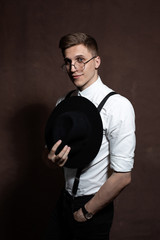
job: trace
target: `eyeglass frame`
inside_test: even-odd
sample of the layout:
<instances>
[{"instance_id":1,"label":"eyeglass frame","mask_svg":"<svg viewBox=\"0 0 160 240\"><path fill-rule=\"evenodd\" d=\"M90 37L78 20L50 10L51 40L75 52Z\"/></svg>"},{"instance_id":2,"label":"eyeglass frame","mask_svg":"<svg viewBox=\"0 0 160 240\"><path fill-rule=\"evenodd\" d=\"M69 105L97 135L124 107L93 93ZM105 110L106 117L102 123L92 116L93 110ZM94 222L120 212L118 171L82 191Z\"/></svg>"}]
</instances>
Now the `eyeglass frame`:
<instances>
[{"instance_id":1,"label":"eyeglass frame","mask_svg":"<svg viewBox=\"0 0 160 240\"><path fill-rule=\"evenodd\" d=\"M84 65L83 71L85 69L85 65L92 60L98 56L94 56L85 62L82 61L81 63L85 64ZM77 70L76 66L75 68L75 64L76 63L72 64L72 62L69 58L70 62L70 68L69 68L70 70L73 65L75 69ZM67 68L65 62L62 66L62 69L64 69L64 66L66 71L67 71ZM74 61L76 62L79 60ZM65 59L64 58L64 60L65 60Z\"/></svg>"}]
</instances>

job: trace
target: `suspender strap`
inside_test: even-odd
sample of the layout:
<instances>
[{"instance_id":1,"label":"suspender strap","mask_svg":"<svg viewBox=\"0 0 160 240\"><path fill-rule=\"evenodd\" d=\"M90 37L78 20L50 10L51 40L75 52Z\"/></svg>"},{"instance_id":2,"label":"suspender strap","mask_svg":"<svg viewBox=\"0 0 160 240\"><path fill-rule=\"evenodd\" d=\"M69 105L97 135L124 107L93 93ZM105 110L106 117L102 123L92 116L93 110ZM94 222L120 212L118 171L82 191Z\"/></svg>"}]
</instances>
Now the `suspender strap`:
<instances>
[{"instance_id":1,"label":"suspender strap","mask_svg":"<svg viewBox=\"0 0 160 240\"><path fill-rule=\"evenodd\" d=\"M73 186L72 191L73 196L75 196L78 188L80 175L81 175L82 169L80 168L78 169L77 170L76 175Z\"/></svg>"},{"instance_id":2,"label":"suspender strap","mask_svg":"<svg viewBox=\"0 0 160 240\"><path fill-rule=\"evenodd\" d=\"M76 195L79 183L80 176L82 171L82 168L78 169L77 170L76 175L73 186L72 191L73 196L74 196ZM105 97L104 98L98 106L97 108L99 112L100 112L105 103L109 97L115 94L118 94L115 92L111 92ZM66 97L69 97L72 93L73 91L74 93L74 90L68 93Z\"/></svg>"},{"instance_id":3,"label":"suspender strap","mask_svg":"<svg viewBox=\"0 0 160 240\"><path fill-rule=\"evenodd\" d=\"M105 103L109 97L115 94L118 94L115 92L111 92L105 97L104 98L98 106L97 108L99 112L100 112Z\"/></svg>"},{"instance_id":4,"label":"suspender strap","mask_svg":"<svg viewBox=\"0 0 160 240\"><path fill-rule=\"evenodd\" d=\"M69 96L73 95L71 94L77 90L72 90L68 93L67 94L65 97L65 99L71 97Z\"/></svg>"}]
</instances>

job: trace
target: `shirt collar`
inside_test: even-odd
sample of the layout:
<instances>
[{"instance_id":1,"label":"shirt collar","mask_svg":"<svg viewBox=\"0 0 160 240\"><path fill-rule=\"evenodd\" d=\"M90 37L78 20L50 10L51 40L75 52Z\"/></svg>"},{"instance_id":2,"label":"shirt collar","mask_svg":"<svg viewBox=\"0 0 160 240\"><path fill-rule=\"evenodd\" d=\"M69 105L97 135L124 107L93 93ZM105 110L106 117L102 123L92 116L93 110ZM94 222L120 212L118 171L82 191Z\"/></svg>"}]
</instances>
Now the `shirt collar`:
<instances>
[{"instance_id":1,"label":"shirt collar","mask_svg":"<svg viewBox=\"0 0 160 240\"><path fill-rule=\"evenodd\" d=\"M81 91L78 91L78 96L82 96L88 98L88 99L92 97L95 93L97 93L98 88L103 84L100 77L98 75L98 79L91 85L87 88Z\"/></svg>"}]
</instances>

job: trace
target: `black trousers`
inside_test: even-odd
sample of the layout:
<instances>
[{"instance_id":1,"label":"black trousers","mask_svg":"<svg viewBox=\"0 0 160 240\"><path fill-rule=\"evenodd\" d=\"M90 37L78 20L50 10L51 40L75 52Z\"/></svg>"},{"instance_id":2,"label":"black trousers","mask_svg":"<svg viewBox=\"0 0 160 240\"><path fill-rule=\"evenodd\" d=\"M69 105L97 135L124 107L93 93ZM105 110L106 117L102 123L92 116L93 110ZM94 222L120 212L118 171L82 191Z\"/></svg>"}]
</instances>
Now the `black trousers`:
<instances>
[{"instance_id":1,"label":"black trousers","mask_svg":"<svg viewBox=\"0 0 160 240\"><path fill-rule=\"evenodd\" d=\"M46 232L45 240L69 240L67 239L74 240L109 240L109 235L112 223L113 217L113 202L103 209L94 215L93 218L84 222L79 222L75 221L73 217L73 213L80 208L94 196L92 195L73 198L65 191L63 191L53 212Z\"/></svg>"}]
</instances>

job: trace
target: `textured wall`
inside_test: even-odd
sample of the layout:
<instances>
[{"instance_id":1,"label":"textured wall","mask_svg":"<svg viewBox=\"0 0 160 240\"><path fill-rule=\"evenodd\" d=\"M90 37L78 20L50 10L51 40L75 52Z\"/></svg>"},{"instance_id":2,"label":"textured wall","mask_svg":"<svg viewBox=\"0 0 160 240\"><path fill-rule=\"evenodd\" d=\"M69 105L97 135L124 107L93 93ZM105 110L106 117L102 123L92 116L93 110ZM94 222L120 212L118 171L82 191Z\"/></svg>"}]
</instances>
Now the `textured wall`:
<instances>
[{"instance_id":1,"label":"textured wall","mask_svg":"<svg viewBox=\"0 0 160 240\"><path fill-rule=\"evenodd\" d=\"M136 111L137 137L137 148L132 183L115 201L115 217L111 234L111 240L145 240L158 239L160 235L160 213L159 204L160 200L159 185L160 149L159 126L160 117L159 106L160 99L159 88L160 69L159 65L160 47L160 2L155 0L80 0L60 0L56 2L49 0L1 0L0 5L0 117L0 218L1 224L0 239L7 240L16 238L17 240L40 239L44 231L50 211L54 206L59 193L59 189L63 184L62 170L54 170L46 166L42 159L42 152L44 144L44 128L48 115L53 107L57 98L73 88L68 79L60 69L62 58L58 46L59 37L69 32L83 31L93 35L99 44L102 61L100 69L100 74L103 80L107 85L131 100Z\"/></svg>"}]
</instances>

